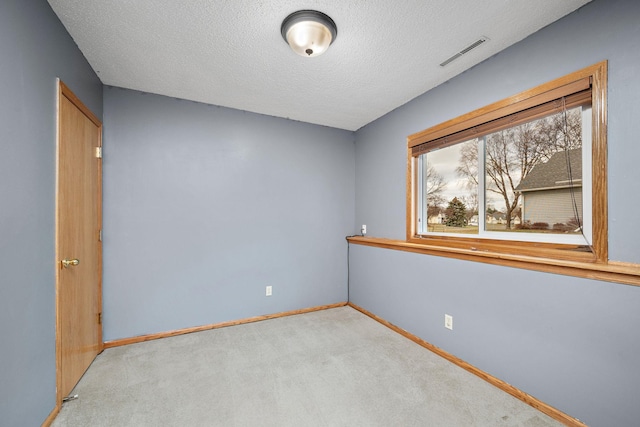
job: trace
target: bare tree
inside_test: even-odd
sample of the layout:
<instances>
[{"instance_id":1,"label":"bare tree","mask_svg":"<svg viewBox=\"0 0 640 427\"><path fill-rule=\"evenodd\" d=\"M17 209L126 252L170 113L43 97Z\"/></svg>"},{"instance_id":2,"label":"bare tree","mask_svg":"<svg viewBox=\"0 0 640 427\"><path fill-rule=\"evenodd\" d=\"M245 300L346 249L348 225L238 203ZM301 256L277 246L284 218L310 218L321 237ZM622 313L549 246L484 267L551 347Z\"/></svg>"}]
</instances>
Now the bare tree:
<instances>
[{"instance_id":1,"label":"bare tree","mask_svg":"<svg viewBox=\"0 0 640 427\"><path fill-rule=\"evenodd\" d=\"M500 196L504 202L506 218L506 228L510 230L512 217L517 211L520 194L515 190L523 178L527 176L536 165L549 159L557 151L581 147L581 120L579 108L493 133L485 137L485 172L488 178L485 184L485 190ZM459 175L467 178L469 188L477 188L478 182L478 155L477 144L465 143L461 148L459 164L456 170Z\"/></svg>"},{"instance_id":2,"label":"bare tree","mask_svg":"<svg viewBox=\"0 0 640 427\"><path fill-rule=\"evenodd\" d=\"M470 219L474 215L478 215L478 196L477 191L468 194L459 198L463 202L467 209L467 219Z\"/></svg>"},{"instance_id":3,"label":"bare tree","mask_svg":"<svg viewBox=\"0 0 640 427\"><path fill-rule=\"evenodd\" d=\"M456 169L458 175L467 178L467 187L471 190L477 189L478 185L478 142L476 138L475 140L464 142L461 146L459 163Z\"/></svg>"},{"instance_id":4,"label":"bare tree","mask_svg":"<svg viewBox=\"0 0 640 427\"><path fill-rule=\"evenodd\" d=\"M443 176L437 171L433 165L427 162L426 181L426 188L427 194L434 195L439 195L443 192L446 187L446 183Z\"/></svg>"},{"instance_id":5,"label":"bare tree","mask_svg":"<svg viewBox=\"0 0 640 427\"><path fill-rule=\"evenodd\" d=\"M474 215L479 213L478 208L478 140L474 139L463 143L460 150L460 156L458 165L456 171L458 175L467 178L466 186L469 191L469 195L462 198L463 201L468 208L467 218L470 219Z\"/></svg>"},{"instance_id":6,"label":"bare tree","mask_svg":"<svg viewBox=\"0 0 640 427\"><path fill-rule=\"evenodd\" d=\"M533 124L529 123L497 132L487 136L485 147L485 173L490 180L486 183L486 190L498 195L504 200L506 228L510 230L513 211L517 208L520 194L514 190L519 184L521 179L528 174L535 165L542 161L546 150L539 139Z\"/></svg>"},{"instance_id":7,"label":"bare tree","mask_svg":"<svg viewBox=\"0 0 640 427\"><path fill-rule=\"evenodd\" d=\"M575 108L559 114L555 114L539 120L537 131L539 140L547 150L545 154L546 159L550 158L553 154L559 151L580 148L582 144L582 140L581 136L582 130L582 121L580 108Z\"/></svg>"},{"instance_id":8,"label":"bare tree","mask_svg":"<svg viewBox=\"0 0 640 427\"><path fill-rule=\"evenodd\" d=\"M427 203L427 217L437 216L440 212L445 201L445 200L442 194L446 187L446 183L444 177L437 171L433 165L428 162L427 163L425 182L425 195Z\"/></svg>"}]
</instances>

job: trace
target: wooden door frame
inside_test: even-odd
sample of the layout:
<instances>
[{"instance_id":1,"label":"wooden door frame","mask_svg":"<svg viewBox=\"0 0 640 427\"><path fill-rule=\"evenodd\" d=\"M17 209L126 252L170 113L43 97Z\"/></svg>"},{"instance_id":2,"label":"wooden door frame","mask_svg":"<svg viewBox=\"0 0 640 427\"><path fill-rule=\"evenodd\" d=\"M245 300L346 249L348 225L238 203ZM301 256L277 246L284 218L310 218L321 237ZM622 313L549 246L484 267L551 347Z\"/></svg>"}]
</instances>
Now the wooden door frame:
<instances>
[{"instance_id":1,"label":"wooden door frame","mask_svg":"<svg viewBox=\"0 0 640 427\"><path fill-rule=\"evenodd\" d=\"M60 390L62 379L61 367L62 363L61 340L61 316L59 304L59 291L61 279L61 255L59 251L60 247L59 212L60 208L59 197L59 188L60 182L59 175L60 161L61 125L60 114L63 97L67 99L85 115L99 130L99 147L102 147L102 123L61 80L57 78L56 129L56 168L55 191L55 288L56 336L55 342L56 364L56 413L61 408L63 397ZM102 231L102 161L97 164L98 184L98 196L97 207L99 227ZM102 313L102 245L98 245L98 300L99 312ZM99 348L98 353L102 352L104 348L102 329L100 324L98 339Z\"/></svg>"}]
</instances>

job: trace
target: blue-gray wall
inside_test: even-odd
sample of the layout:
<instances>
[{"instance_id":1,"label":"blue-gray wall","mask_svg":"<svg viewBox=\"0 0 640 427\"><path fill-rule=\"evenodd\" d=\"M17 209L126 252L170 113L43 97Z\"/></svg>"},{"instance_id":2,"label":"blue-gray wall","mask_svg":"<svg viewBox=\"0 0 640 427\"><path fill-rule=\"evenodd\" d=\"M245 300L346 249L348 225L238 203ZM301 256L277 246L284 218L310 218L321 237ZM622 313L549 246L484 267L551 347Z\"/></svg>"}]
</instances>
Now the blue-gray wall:
<instances>
[{"instance_id":1,"label":"blue-gray wall","mask_svg":"<svg viewBox=\"0 0 640 427\"><path fill-rule=\"evenodd\" d=\"M351 301L592 426L637 426L640 419L640 368L637 363L640 350L640 288L623 285L354 245L351 249ZM608 58L609 64L608 138L609 252L612 260L640 263L640 235L637 226L640 145L637 101L640 95L640 1L597 0L356 132L356 224L367 224L370 236L405 239L406 136ZM443 328L445 312L454 316L454 331Z\"/></svg>"},{"instance_id":2,"label":"blue-gray wall","mask_svg":"<svg viewBox=\"0 0 640 427\"><path fill-rule=\"evenodd\" d=\"M0 426L38 426L55 407L55 261L54 256L55 206L56 77L60 77L98 117L102 117L102 85L45 0L1 0L0 8L0 343Z\"/></svg>"},{"instance_id":3,"label":"blue-gray wall","mask_svg":"<svg viewBox=\"0 0 640 427\"><path fill-rule=\"evenodd\" d=\"M604 59L609 59L609 210L610 254L613 260L640 263L640 235L634 229L638 203L635 191L640 180L637 108L640 68L640 5L633 1L595 0L587 6L371 124L353 133L114 88L105 88L104 277L105 339L115 339L342 301L346 299L345 237L366 222L370 235L404 239L406 136L441 122ZM640 372L636 360L640 350L640 288L354 245L351 249L350 300L593 426L634 426L639 418ZM0 310L0 425L38 426L55 406L55 325L54 240L56 76L62 78L98 117L102 117L103 87L45 0L3 0L0 4ZM454 315L454 332L442 327L444 312ZM274 285L274 296L264 297L265 285Z\"/></svg>"},{"instance_id":4,"label":"blue-gray wall","mask_svg":"<svg viewBox=\"0 0 640 427\"><path fill-rule=\"evenodd\" d=\"M350 234L354 222L355 160L354 133L118 88L105 87L104 96L104 306L104 339L108 340L208 324L346 301L347 291L346 235ZM273 285L273 296L265 297L265 285Z\"/></svg>"}]
</instances>

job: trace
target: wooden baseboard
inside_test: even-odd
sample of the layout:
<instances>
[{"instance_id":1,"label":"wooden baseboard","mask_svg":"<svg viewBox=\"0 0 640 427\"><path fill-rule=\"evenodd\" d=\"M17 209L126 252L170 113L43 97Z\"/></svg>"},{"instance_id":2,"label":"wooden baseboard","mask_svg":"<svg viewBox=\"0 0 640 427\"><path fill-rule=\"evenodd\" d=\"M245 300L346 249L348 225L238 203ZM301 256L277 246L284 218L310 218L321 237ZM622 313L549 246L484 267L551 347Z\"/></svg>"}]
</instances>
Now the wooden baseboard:
<instances>
[{"instance_id":1,"label":"wooden baseboard","mask_svg":"<svg viewBox=\"0 0 640 427\"><path fill-rule=\"evenodd\" d=\"M491 375L422 339L381 318L361 307L349 302L348 305L391 329L396 332L449 361L484 380L518 399L544 413L554 419L570 427L588 427L584 423L547 404L503 381Z\"/></svg>"},{"instance_id":2,"label":"wooden baseboard","mask_svg":"<svg viewBox=\"0 0 640 427\"><path fill-rule=\"evenodd\" d=\"M137 343L191 333L250 323L271 319L284 317L346 306L348 302L339 303L296 310L272 314L253 317L244 319L182 329L158 333L108 341L104 342L104 349Z\"/></svg>"},{"instance_id":3,"label":"wooden baseboard","mask_svg":"<svg viewBox=\"0 0 640 427\"><path fill-rule=\"evenodd\" d=\"M42 427L48 427L52 424L60 410L60 406L56 405L55 407L49 415L44 421L41 426Z\"/></svg>"}]
</instances>

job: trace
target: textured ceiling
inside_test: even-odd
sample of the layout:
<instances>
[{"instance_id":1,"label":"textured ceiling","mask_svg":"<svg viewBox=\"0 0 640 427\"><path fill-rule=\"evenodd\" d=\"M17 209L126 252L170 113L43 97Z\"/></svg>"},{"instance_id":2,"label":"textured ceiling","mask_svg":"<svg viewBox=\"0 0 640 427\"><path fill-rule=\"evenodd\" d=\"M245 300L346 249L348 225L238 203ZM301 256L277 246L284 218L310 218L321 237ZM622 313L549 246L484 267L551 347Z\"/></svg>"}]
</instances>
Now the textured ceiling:
<instances>
[{"instance_id":1,"label":"textured ceiling","mask_svg":"<svg viewBox=\"0 0 640 427\"><path fill-rule=\"evenodd\" d=\"M356 130L580 7L591 0L402 0L395 2L387 0L232 0L47 0L104 84L191 100L349 130ZM338 26L338 36L327 52L319 57L307 58L296 55L286 44L279 33L282 19L299 9L315 9L328 14ZM482 36L488 37L488 41L444 67L438 65Z\"/></svg>"}]
</instances>

